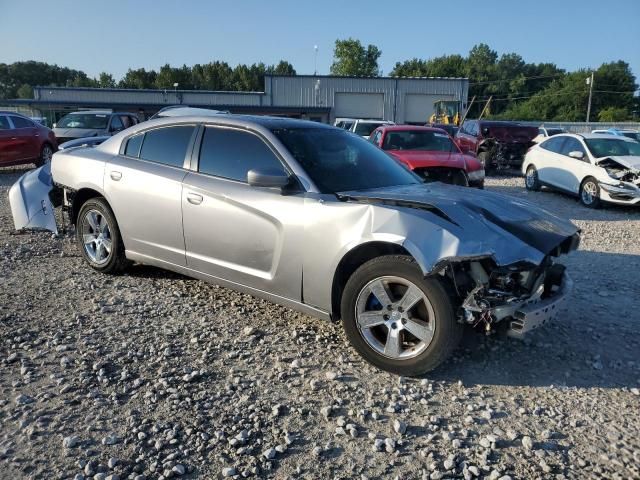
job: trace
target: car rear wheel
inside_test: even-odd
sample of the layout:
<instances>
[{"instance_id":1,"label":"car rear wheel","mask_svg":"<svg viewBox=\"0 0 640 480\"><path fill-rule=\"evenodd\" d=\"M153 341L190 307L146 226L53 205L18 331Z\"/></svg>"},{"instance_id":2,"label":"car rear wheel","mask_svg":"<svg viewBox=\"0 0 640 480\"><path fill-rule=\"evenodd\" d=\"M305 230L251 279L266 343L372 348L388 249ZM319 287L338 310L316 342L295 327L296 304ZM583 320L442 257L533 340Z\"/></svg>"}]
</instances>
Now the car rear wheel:
<instances>
[{"instance_id":1,"label":"car rear wheel","mask_svg":"<svg viewBox=\"0 0 640 480\"><path fill-rule=\"evenodd\" d=\"M525 185L526 189L532 191L536 191L540 190L540 184L537 169L532 165L528 165L525 176Z\"/></svg>"},{"instance_id":2,"label":"car rear wheel","mask_svg":"<svg viewBox=\"0 0 640 480\"><path fill-rule=\"evenodd\" d=\"M41 149L40 155L37 161L36 160L36 165L39 167L44 165L50 163L53 155L53 149L51 145L45 143Z\"/></svg>"},{"instance_id":3,"label":"car rear wheel","mask_svg":"<svg viewBox=\"0 0 640 480\"><path fill-rule=\"evenodd\" d=\"M587 177L583 182L580 188L580 200L582 204L590 208L598 208L601 206L600 193L600 189L596 180L591 177Z\"/></svg>"},{"instance_id":4,"label":"car rear wheel","mask_svg":"<svg viewBox=\"0 0 640 480\"><path fill-rule=\"evenodd\" d=\"M463 326L456 322L451 301L439 279L425 278L420 268L412 258L407 256L382 256L365 263L349 278L342 297L341 312L344 329L351 344L367 361L381 369L401 375L418 375L432 370L449 357L460 341Z\"/></svg>"},{"instance_id":5,"label":"car rear wheel","mask_svg":"<svg viewBox=\"0 0 640 480\"><path fill-rule=\"evenodd\" d=\"M118 226L113 213L105 199L97 197L90 199L84 203L79 212L76 228L76 237L82 256L93 269L105 273L117 273L123 270L127 263L123 245Z\"/></svg>"}]
</instances>

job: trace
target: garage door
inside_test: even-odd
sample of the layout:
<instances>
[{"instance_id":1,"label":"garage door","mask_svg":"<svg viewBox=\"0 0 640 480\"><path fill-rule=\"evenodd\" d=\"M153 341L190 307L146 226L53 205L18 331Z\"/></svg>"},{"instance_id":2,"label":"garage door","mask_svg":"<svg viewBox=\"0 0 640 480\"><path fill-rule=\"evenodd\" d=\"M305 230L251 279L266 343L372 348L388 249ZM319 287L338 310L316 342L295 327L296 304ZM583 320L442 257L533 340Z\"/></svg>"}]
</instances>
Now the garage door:
<instances>
[{"instance_id":1,"label":"garage door","mask_svg":"<svg viewBox=\"0 0 640 480\"><path fill-rule=\"evenodd\" d=\"M334 106L334 117L341 117L366 118L377 119L382 119L384 114L384 94L370 93L335 93Z\"/></svg>"},{"instance_id":2,"label":"garage door","mask_svg":"<svg viewBox=\"0 0 640 480\"><path fill-rule=\"evenodd\" d=\"M421 123L425 123L432 114L434 110L433 105L437 100L450 100L454 98L451 96L434 95L420 94L407 94L405 97L405 122Z\"/></svg>"}]
</instances>

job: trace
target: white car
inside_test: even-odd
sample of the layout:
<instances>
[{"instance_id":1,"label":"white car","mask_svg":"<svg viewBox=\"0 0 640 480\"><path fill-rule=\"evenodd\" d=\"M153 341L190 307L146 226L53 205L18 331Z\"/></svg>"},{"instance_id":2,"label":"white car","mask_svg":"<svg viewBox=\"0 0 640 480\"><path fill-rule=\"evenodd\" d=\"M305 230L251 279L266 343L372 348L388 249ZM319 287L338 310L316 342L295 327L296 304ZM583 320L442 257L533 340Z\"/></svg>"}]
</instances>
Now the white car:
<instances>
[{"instance_id":1,"label":"white car","mask_svg":"<svg viewBox=\"0 0 640 480\"><path fill-rule=\"evenodd\" d=\"M623 136L596 134L562 134L556 135L531 148L526 155L522 168L525 179L525 185L528 190L539 190L541 186L549 186L579 196L580 201L588 207L597 208L604 202L636 205L640 204L640 143Z\"/></svg>"},{"instance_id":2,"label":"white car","mask_svg":"<svg viewBox=\"0 0 640 480\"><path fill-rule=\"evenodd\" d=\"M353 125L356 121L357 119L353 118L337 117L334 122L334 126L341 128L345 130L350 130Z\"/></svg>"},{"instance_id":3,"label":"white car","mask_svg":"<svg viewBox=\"0 0 640 480\"><path fill-rule=\"evenodd\" d=\"M622 136L630 138L637 141L640 141L640 132L635 130L625 129L619 129L611 128L613 129L603 130L601 129L592 131L593 134L609 134L617 136Z\"/></svg>"},{"instance_id":4,"label":"white car","mask_svg":"<svg viewBox=\"0 0 640 480\"><path fill-rule=\"evenodd\" d=\"M538 129L538 134L533 140L533 142L538 143L542 142L547 138L558 134L567 133L565 129L558 127L550 127L540 126Z\"/></svg>"},{"instance_id":5,"label":"white car","mask_svg":"<svg viewBox=\"0 0 640 480\"><path fill-rule=\"evenodd\" d=\"M348 130L366 139L368 139L371 133L377 128L384 125L395 125L395 123L391 121L383 120L356 119Z\"/></svg>"}]
</instances>

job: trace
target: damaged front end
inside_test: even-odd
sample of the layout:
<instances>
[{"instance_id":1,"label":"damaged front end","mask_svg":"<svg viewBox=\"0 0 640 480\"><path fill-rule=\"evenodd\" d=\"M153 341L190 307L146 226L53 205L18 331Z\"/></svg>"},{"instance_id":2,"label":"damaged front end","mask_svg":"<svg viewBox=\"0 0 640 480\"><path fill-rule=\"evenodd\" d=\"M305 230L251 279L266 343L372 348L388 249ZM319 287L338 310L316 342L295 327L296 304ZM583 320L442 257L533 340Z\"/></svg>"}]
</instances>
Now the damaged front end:
<instances>
[{"instance_id":1,"label":"damaged front end","mask_svg":"<svg viewBox=\"0 0 640 480\"><path fill-rule=\"evenodd\" d=\"M565 267L552 261L550 257L546 257L543 263L537 266L525 263L521 263L499 268L490 258L477 259L467 262L451 264L445 273L449 278L461 303L458 314L460 321L482 330L490 334L499 328L505 329L508 335L519 338L554 319L558 313L560 305L564 302L572 288L573 283L565 271ZM569 249L578 247L573 245Z\"/></svg>"},{"instance_id":2,"label":"damaged front end","mask_svg":"<svg viewBox=\"0 0 640 480\"><path fill-rule=\"evenodd\" d=\"M640 170L635 163L630 162L623 157L607 157L597 161L597 165L605 170L612 182L599 182L602 200L619 203L627 203L636 204L640 203Z\"/></svg>"}]
</instances>

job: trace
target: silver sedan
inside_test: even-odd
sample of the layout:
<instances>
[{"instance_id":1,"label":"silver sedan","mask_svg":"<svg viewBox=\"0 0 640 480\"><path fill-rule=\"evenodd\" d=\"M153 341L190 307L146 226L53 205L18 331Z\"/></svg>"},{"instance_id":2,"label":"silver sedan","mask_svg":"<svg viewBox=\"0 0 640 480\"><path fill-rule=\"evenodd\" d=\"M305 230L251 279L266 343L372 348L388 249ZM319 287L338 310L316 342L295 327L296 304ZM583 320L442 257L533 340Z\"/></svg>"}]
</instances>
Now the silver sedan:
<instances>
[{"instance_id":1,"label":"silver sedan","mask_svg":"<svg viewBox=\"0 0 640 480\"><path fill-rule=\"evenodd\" d=\"M320 318L342 320L349 341L366 360L385 370L411 376L433 369L453 352L465 325L489 332L502 326L517 337L553 318L572 284L561 265L552 260L578 247L578 228L530 204L490 192L425 182L373 145L341 129L310 122L262 117L220 115L164 118L145 122L110 138L96 148L73 148L54 154L50 176L36 170L22 177L10 192L16 227L54 228L50 198L59 198L74 225L80 251L91 268L110 275L123 271L131 261L157 266L259 296Z\"/></svg>"}]
</instances>

